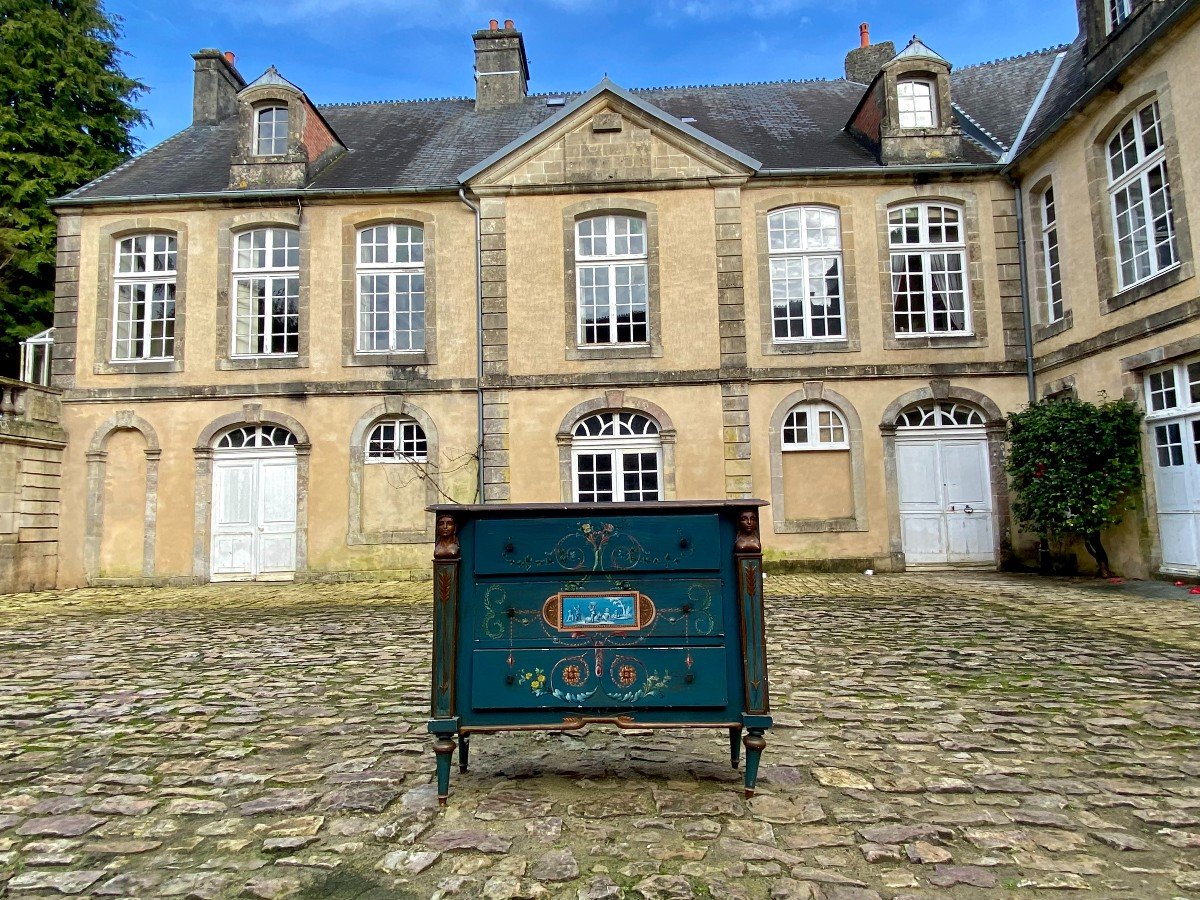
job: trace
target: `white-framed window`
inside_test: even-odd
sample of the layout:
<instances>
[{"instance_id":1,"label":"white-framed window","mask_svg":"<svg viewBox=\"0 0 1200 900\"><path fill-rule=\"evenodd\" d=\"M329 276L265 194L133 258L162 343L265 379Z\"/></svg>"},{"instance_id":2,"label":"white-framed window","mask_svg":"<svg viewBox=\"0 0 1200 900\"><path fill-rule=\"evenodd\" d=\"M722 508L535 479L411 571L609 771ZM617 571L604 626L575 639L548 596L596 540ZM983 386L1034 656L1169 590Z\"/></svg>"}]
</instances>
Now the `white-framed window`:
<instances>
[{"instance_id":1,"label":"white-framed window","mask_svg":"<svg viewBox=\"0 0 1200 900\"><path fill-rule=\"evenodd\" d=\"M657 423L645 415L629 412L603 412L584 418L574 428L572 442L572 456L574 500L578 502L619 502L652 501L662 499L662 463L661 440Z\"/></svg>"},{"instance_id":2,"label":"white-framed window","mask_svg":"<svg viewBox=\"0 0 1200 900\"><path fill-rule=\"evenodd\" d=\"M581 347L611 345L644 344L649 342L648 288L648 262L646 220L640 217L621 215L600 215L578 220L575 231L578 320L578 342Z\"/></svg>"},{"instance_id":3,"label":"white-framed window","mask_svg":"<svg viewBox=\"0 0 1200 900\"><path fill-rule=\"evenodd\" d=\"M358 231L357 295L358 313L357 348L359 352L417 352L425 349L425 268L423 227L405 223L388 223L365 227Z\"/></svg>"},{"instance_id":4,"label":"white-framed window","mask_svg":"<svg viewBox=\"0 0 1200 900\"><path fill-rule=\"evenodd\" d=\"M838 209L823 207L792 207L771 212L767 218L769 265L770 269L773 337L776 342L835 340L845 336L840 217Z\"/></svg>"},{"instance_id":5,"label":"white-framed window","mask_svg":"<svg viewBox=\"0 0 1200 900\"><path fill-rule=\"evenodd\" d=\"M898 427L913 428L927 428L977 426L982 426L986 424L983 414L976 408L963 404L947 401L928 401L915 404L905 409L898 415L895 423Z\"/></svg>"},{"instance_id":6,"label":"white-framed window","mask_svg":"<svg viewBox=\"0 0 1200 900\"><path fill-rule=\"evenodd\" d=\"M790 409L784 421L781 437L781 447L782 451L843 450L849 449L848 429L840 412L826 402L803 402Z\"/></svg>"},{"instance_id":7,"label":"white-framed window","mask_svg":"<svg viewBox=\"0 0 1200 900\"><path fill-rule=\"evenodd\" d=\"M921 202L891 209L888 216L894 320L896 337L970 333L969 294L967 279L967 258L962 210L958 207L936 202Z\"/></svg>"},{"instance_id":8,"label":"white-framed window","mask_svg":"<svg viewBox=\"0 0 1200 900\"><path fill-rule=\"evenodd\" d=\"M1064 309L1061 270L1061 263L1054 192L1053 185L1048 185L1041 195L1042 221L1042 245L1046 284L1046 322L1050 324L1060 321L1064 316Z\"/></svg>"},{"instance_id":9,"label":"white-framed window","mask_svg":"<svg viewBox=\"0 0 1200 900\"><path fill-rule=\"evenodd\" d=\"M1148 373L1146 379L1147 426L1151 429L1157 463L1160 468L1183 467L1187 462L1200 466L1200 358L1193 358Z\"/></svg>"},{"instance_id":10,"label":"white-framed window","mask_svg":"<svg viewBox=\"0 0 1200 900\"><path fill-rule=\"evenodd\" d=\"M1118 127L1106 144L1111 208L1117 257L1119 287L1123 289L1155 276L1179 263L1171 196L1166 166L1165 149L1158 101L1151 101L1139 109Z\"/></svg>"},{"instance_id":11,"label":"white-framed window","mask_svg":"<svg viewBox=\"0 0 1200 900\"><path fill-rule=\"evenodd\" d=\"M1106 24L1108 32L1114 31L1122 25L1130 16L1132 12L1132 0L1107 0L1107 11Z\"/></svg>"},{"instance_id":12,"label":"white-framed window","mask_svg":"<svg viewBox=\"0 0 1200 900\"><path fill-rule=\"evenodd\" d=\"M270 106L257 110L255 116L255 154L261 156L281 156L286 154L288 143L288 107Z\"/></svg>"},{"instance_id":13,"label":"white-framed window","mask_svg":"<svg viewBox=\"0 0 1200 900\"><path fill-rule=\"evenodd\" d=\"M177 243L174 234L152 233L128 236L118 240L114 271L114 291L112 359L121 361L144 360L170 360L174 354L175 303L177 267Z\"/></svg>"},{"instance_id":14,"label":"white-framed window","mask_svg":"<svg viewBox=\"0 0 1200 900\"><path fill-rule=\"evenodd\" d=\"M936 86L933 81L924 79L901 79L897 83L898 117L899 125L903 128L936 127L937 123L936 104Z\"/></svg>"},{"instance_id":15,"label":"white-framed window","mask_svg":"<svg viewBox=\"0 0 1200 900\"><path fill-rule=\"evenodd\" d=\"M367 463L399 462L403 463L424 462L428 461L428 446L426 434L418 422L408 417L398 417L379 421L372 426L368 436L365 456Z\"/></svg>"},{"instance_id":16,"label":"white-framed window","mask_svg":"<svg viewBox=\"0 0 1200 900\"><path fill-rule=\"evenodd\" d=\"M233 356L294 355L298 353L299 322L299 231L284 227L265 227L236 234L233 268L234 303Z\"/></svg>"}]
</instances>

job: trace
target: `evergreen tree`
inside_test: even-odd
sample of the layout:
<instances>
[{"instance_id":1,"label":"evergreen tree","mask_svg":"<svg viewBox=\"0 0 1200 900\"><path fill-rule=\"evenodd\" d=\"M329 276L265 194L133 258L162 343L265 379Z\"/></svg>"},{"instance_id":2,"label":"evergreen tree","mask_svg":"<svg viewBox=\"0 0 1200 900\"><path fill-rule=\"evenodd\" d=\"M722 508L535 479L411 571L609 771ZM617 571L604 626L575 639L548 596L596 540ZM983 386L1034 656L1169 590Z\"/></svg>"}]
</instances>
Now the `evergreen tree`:
<instances>
[{"instance_id":1,"label":"evergreen tree","mask_svg":"<svg viewBox=\"0 0 1200 900\"><path fill-rule=\"evenodd\" d=\"M56 235L55 218L46 201L66 193L116 166L139 148L130 130L145 121L144 113L131 104L146 88L120 70L119 22L106 14L99 0L0 0L0 376L15 374L19 340L52 324Z\"/></svg>"}]
</instances>

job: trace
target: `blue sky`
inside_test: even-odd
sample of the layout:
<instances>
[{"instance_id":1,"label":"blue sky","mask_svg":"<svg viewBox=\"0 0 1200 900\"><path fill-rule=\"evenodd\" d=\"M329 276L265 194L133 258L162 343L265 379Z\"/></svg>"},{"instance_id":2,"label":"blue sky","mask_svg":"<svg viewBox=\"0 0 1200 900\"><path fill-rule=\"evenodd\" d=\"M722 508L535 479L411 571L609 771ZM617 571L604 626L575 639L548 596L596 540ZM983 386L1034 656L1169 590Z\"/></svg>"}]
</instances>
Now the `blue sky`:
<instances>
[{"instance_id":1,"label":"blue sky","mask_svg":"<svg viewBox=\"0 0 1200 900\"><path fill-rule=\"evenodd\" d=\"M952 3L884 0L476 0L106 0L106 9L124 20L125 71L151 87L140 103L154 122L136 135L148 147L187 126L191 115L192 53L206 46L235 51L241 74L253 80L271 63L319 103L473 95L471 33L493 19L511 18L524 33L531 71L530 92L585 90L606 74L625 87L840 77L845 53L858 43L858 22L869 21L873 41L894 40L898 50L914 33L958 67L1070 41L1076 33L1075 7L1069 0L958 0Z\"/></svg>"}]
</instances>

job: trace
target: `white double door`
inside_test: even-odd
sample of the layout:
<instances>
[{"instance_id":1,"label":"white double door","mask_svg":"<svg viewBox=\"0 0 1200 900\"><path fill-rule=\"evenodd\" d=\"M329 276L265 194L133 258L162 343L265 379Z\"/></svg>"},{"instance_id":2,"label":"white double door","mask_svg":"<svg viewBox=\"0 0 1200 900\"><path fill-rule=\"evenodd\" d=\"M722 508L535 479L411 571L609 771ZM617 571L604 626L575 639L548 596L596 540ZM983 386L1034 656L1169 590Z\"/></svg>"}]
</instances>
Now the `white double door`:
<instances>
[{"instance_id":1,"label":"white double door","mask_svg":"<svg viewBox=\"0 0 1200 900\"><path fill-rule=\"evenodd\" d=\"M1200 417L1192 417L1152 423L1155 487L1161 550L1161 570L1176 574L1200 574Z\"/></svg>"},{"instance_id":2,"label":"white double door","mask_svg":"<svg viewBox=\"0 0 1200 900\"><path fill-rule=\"evenodd\" d=\"M995 530L987 439L983 428L963 427L898 430L896 441L897 475L903 550L909 565L959 564L995 564Z\"/></svg>"},{"instance_id":3,"label":"white double door","mask_svg":"<svg viewBox=\"0 0 1200 900\"><path fill-rule=\"evenodd\" d=\"M225 454L218 452L214 458L211 569L211 580L285 580L294 576L296 562L296 455L290 447L277 449Z\"/></svg>"}]
</instances>

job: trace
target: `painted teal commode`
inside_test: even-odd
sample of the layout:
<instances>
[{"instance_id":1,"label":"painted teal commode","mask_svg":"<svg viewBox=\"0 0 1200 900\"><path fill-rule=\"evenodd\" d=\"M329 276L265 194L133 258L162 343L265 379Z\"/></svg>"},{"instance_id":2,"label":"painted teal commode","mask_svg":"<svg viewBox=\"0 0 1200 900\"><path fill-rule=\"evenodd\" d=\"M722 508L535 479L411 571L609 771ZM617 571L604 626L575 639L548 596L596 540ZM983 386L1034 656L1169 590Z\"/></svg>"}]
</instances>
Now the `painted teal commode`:
<instances>
[{"instance_id":1,"label":"painted teal commode","mask_svg":"<svg viewBox=\"0 0 1200 900\"><path fill-rule=\"evenodd\" d=\"M452 754L458 748L460 769L466 771L472 735L507 730L575 730L594 723L629 728L725 727L729 730L731 763L738 766L741 745L746 747L745 789L752 794L769 717L758 515L762 500L622 504L438 505L434 564L434 643L431 732L435 735L439 800L447 798Z\"/></svg>"}]
</instances>

